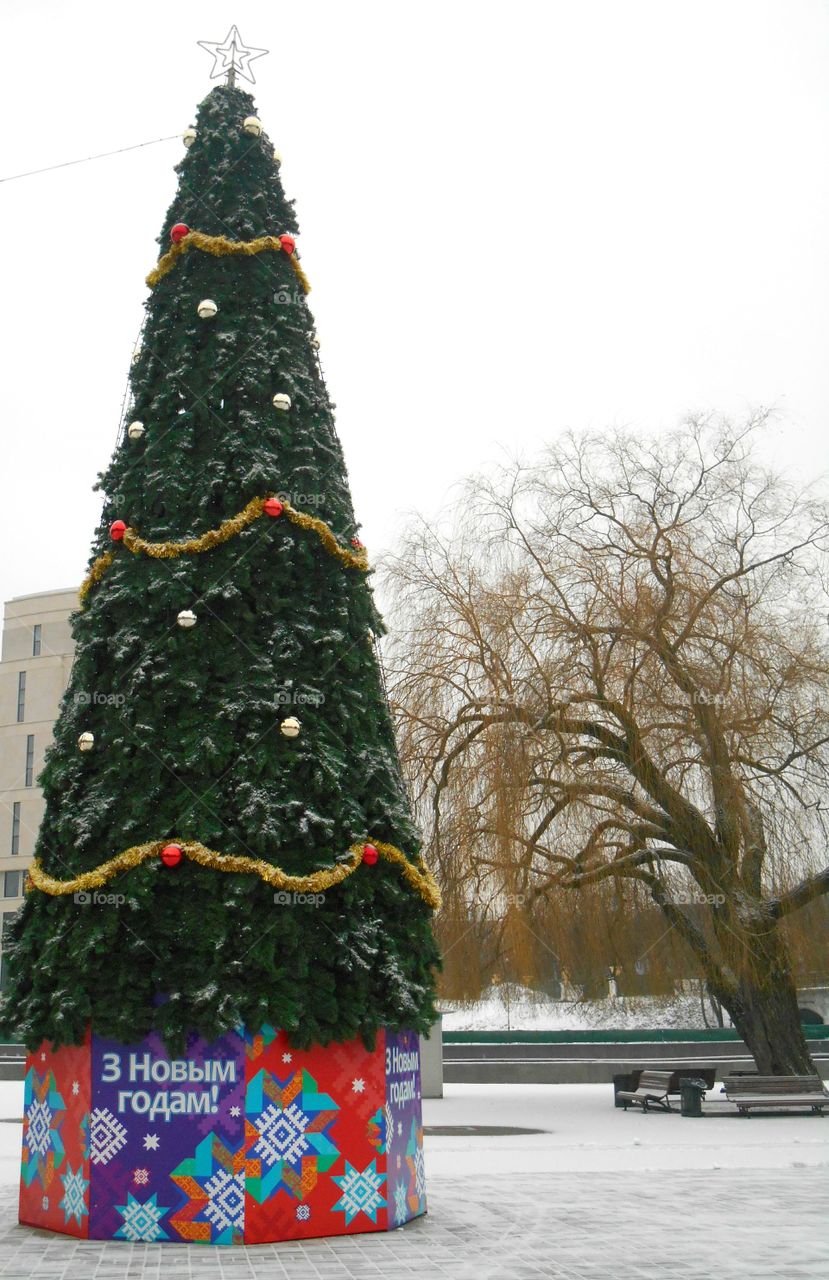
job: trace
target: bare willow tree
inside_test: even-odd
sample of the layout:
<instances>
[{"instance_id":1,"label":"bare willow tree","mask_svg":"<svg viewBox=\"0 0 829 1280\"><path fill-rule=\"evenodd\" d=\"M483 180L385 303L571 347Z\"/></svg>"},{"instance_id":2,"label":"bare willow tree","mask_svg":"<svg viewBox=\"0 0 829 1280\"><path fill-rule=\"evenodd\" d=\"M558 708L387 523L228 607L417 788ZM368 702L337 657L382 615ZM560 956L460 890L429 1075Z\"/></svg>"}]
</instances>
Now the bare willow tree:
<instances>
[{"instance_id":1,"label":"bare willow tree","mask_svg":"<svg viewBox=\"0 0 829 1280\"><path fill-rule=\"evenodd\" d=\"M569 437L531 466L518 465L469 486L446 536L420 523L386 571L398 607L388 674L414 790L451 900L458 902L474 885L510 895L548 896L610 882L649 896L687 946L764 1073L814 1071L799 1021L796 988L780 922L829 889L826 843L826 787L829 780L829 651L827 647L827 508L812 493L796 492L753 460L759 421L734 431L725 424L693 420L670 437L644 444L629 434Z\"/></svg>"}]
</instances>

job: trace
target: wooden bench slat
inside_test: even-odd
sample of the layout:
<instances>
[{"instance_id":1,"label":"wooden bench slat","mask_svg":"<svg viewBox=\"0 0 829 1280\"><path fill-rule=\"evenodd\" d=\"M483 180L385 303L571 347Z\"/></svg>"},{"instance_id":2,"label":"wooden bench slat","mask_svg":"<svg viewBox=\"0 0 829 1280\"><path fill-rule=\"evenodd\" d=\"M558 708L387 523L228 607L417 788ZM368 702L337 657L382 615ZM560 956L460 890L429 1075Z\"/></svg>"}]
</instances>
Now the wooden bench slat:
<instances>
[{"instance_id":1,"label":"wooden bench slat","mask_svg":"<svg viewBox=\"0 0 829 1280\"><path fill-rule=\"evenodd\" d=\"M750 1101L753 1105L773 1105L783 1102L790 1104L798 1103L812 1105L819 1103L821 1096L816 1094L786 1095L750 1095L729 1094L729 1100L736 1102ZM823 1095L824 1101L829 1104L829 1097Z\"/></svg>"},{"instance_id":2,"label":"wooden bench slat","mask_svg":"<svg viewBox=\"0 0 829 1280\"><path fill-rule=\"evenodd\" d=\"M727 1098L743 1111L753 1108L784 1109L788 1107L809 1107L822 1113L823 1106L829 1105L829 1097L819 1076L754 1076L727 1077L723 1083Z\"/></svg>"}]
</instances>

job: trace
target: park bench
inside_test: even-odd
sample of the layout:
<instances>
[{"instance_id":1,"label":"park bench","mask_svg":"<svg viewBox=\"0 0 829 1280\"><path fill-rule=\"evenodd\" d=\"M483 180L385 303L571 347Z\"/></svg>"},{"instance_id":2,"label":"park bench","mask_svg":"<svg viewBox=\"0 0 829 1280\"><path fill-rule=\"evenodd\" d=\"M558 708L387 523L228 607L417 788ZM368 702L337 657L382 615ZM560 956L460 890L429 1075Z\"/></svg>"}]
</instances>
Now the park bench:
<instances>
[{"instance_id":1,"label":"park bench","mask_svg":"<svg viewBox=\"0 0 829 1280\"><path fill-rule=\"evenodd\" d=\"M671 1071L652 1071L646 1070L641 1073L637 1087L634 1091L624 1090L618 1091L617 1096L626 1111L630 1102L642 1106L646 1113L651 1106L664 1110L672 1111L668 1096L672 1073Z\"/></svg>"},{"instance_id":2,"label":"park bench","mask_svg":"<svg viewBox=\"0 0 829 1280\"><path fill-rule=\"evenodd\" d=\"M808 1108L821 1115L825 1106L829 1105L829 1097L819 1076L799 1075L781 1076L741 1075L725 1078L723 1089L729 1101L734 1103L741 1114L749 1115L751 1109L775 1110L789 1108Z\"/></svg>"},{"instance_id":3,"label":"park bench","mask_svg":"<svg viewBox=\"0 0 829 1280\"><path fill-rule=\"evenodd\" d=\"M670 1079L667 1089L668 1095L680 1095L682 1080L689 1078L704 1079L708 1089L713 1090L717 1071L716 1066L703 1066L693 1062L686 1065L677 1066L673 1065L670 1074ZM634 1092L639 1085L643 1070L660 1071L660 1067L656 1066L652 1068L634 1068L613 1075L614 1095L614 1105L620 1107L624 1105L620 1096L623 1092Z\"/></svg>"}]
</instances>

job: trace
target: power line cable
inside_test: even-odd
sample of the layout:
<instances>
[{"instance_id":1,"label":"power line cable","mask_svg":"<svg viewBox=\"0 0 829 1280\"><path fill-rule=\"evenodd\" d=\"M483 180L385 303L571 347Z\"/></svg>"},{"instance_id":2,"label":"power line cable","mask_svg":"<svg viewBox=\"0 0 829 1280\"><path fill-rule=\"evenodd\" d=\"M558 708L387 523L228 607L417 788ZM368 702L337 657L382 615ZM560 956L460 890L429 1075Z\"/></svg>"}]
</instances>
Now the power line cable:
<instances>
[{"instance_id":1,"label":"power line cable","mask_svg":"<svg viewBox=\"0 0 829 1280\"><path fill-rule=\"evenodd\" d=\"M27 172L0 178L0 183L20 179L95 160L112 156L136 149L166 141L177 139L181 136L177 134L122 148L116 150L58 164Z\"/></svg>"}]
</instances>

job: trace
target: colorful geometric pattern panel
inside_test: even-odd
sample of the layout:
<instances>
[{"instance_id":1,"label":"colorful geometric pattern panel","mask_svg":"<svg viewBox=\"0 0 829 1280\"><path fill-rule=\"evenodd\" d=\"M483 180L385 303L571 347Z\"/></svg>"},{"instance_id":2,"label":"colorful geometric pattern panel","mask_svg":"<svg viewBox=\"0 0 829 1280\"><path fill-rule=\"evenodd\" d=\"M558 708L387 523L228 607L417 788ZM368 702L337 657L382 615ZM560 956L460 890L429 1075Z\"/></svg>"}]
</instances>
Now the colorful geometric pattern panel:
<instances>
[{"instance_id":1,"label":"colorful geometric pattern panel","mask_svg":"<svg viewBox=\"0 0 829 1280\"><path fill-rule=\"evenodd\" d=\"M85 1044L53 1049L49 1042L43 1042L38 1049L27 1056L24 1092L24 1113L19 1215L21 1222L81 1238L88 1236L90 1201L88 1130L90 1103L89 1040Z\"/></svg>"},{"instance_id":2,"label":"colorful geometric pattern panel","mask_svg":"<svg viewBox=\"0 0 829 1280\"><path fill-rule=\"evenodd\" d=\"M419 1040L417 1034L411 1031L399 1032L385 1031L386 1103L385 1107L387 1164L389 1188L389 1227L397 1227L426 1212Z\"/></svg>"},{"instance_id":3,"label":"colorful geometric pattern panel","mask_svg":"<svg viewBox=\"0 0 829 1280\"><path fill-rule=\"evenodd\" d=\"M244 1242L245 1208L245 1160L244 1145L241 1140L235 1148L225 1143L214 1133L206 1136L197 1146L193 1157L182 1162L171 1174L171 1181L181 1190L183 1201L171 1217L170 1224L179 1239L212 1244L239 1244Z\"/></svg>"},{"instance_id":4,"label":"colorful geometric pattern panel","mask_svg":"<svg viewBox=\"0 0 829 1280\"><path fill-rule=\"evenodd\" d=\"M267 1028L248 1045L246 1101L246 1243L385 1229L385 1170L371 1141L370 1122L384 1100L384 1067L380 1036L371 1052L358 1040L301 1050L293 1047L283 1032L271 1037ZM354 1179L353 1169L377 1184L373 1196L348 1195L338 1179Z\"/></svg>"},{"instance_id":5,"label":"colorful geometric pattern panel","mask_svg":"<svg viewBox=\"0 0 829 1280\"><path fill-rule=\"evenodd\" d=\"M184 1057L172 1059L156 1035L130 1046L91 1035L83 1045L53 1050L47 1042L27 1058L20 1200L20 1222L75 1236L140 1243L189 1242L218 1245L250 1244L389 1229L425 1211L418 1036L380 1032L371 1051L359 1040L301 1049L293 1048L284 1032L265 1026L252 1034L241 1028L211 1043L191 1035Z\"/></svg>"}]
</instances>

